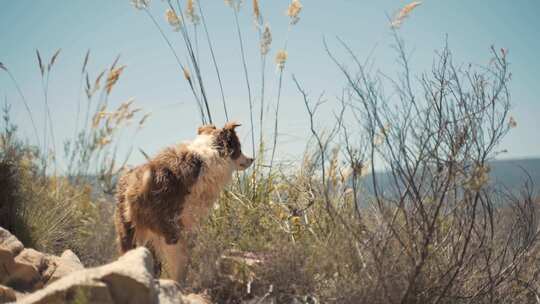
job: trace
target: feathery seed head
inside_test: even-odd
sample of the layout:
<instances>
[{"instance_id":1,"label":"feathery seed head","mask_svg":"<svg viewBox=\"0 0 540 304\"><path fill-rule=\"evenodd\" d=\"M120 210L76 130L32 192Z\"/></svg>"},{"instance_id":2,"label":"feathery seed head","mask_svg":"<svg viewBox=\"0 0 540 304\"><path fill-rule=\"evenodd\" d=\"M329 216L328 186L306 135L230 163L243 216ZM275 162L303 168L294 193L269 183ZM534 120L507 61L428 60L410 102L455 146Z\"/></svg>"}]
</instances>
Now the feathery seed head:
<instances>
[{"instance_id":1,"label":"feathery seed head","mask_svg":"<svg viewBox=\"0 0 540 304\"><path fill-rule=\"evenodd\" d=\"M90 51L90 49L88 49L85 56L83 63L81 72L84 73L86 70L87 65L89 61Z\"/></svg>"},{"instance_id":2,"label":"feathery seed head","mask_svg":"<svg viewBox=\"0 0 540 304\"><path fill-rule=\"evenodd\" d=\"M105 146L111 143L113 141L108 137L103 137L99 140L99 144L97 144L101 147Z\"/></svg>"},{"instance_id":3,"label":"feathery seed head","mask_svg":"<svg viewBox=\"0 0 540 304\"><path fill-rule=\"evenodd\" d=\"M422 2L420 1L413 1L402 8L396 15L392 21L390 26L397 29L401 26L403 22L410 14L415 8L422 4Z\"/></svg>"},{"instance_id":4,"label":"feathery seed head","mask_svg":"<svg viewBox=\"0 0 540 304\"><path fill-rule=\"evenodd\" d=\"M186 17L191 23L196 25L197 24L199 23L200 18L197 14L195 8L195 0L189 0L187 1L186 12Z\"/></svg>"},{"instance_id":5,"label":"feathery seed head","mask_svg":"<svg viewBox=\"0 0 540 304\"><path fill-rule=\"evenodd\" d=\"M128 100L120 104L121 105L117 108L117 112L125 111L129 109L129 108L134 102L135 101L133 97L130 97Z\"/></svg>"},{"instance_id":6,"label":"feathery seed head","mask_svg":"<svg viewBox=\"0 0 540 304\"><path fill-rule=\"evenodd\" d=\"M166 10L165 15L167 21L174 31L179 31L181 27L181 21L175 11L169 8L169 9Z\"/></svg>"},{"instance_id":7,"label":"feathery seed head","mask_svg":"<svg viewBox=\"0 0 540 304\"><path fill-rule=\"evenodd\" d=\"M56 61L57 58L60 53L61 49L58 49L53 55L50 60L49 64L47 66L47 71L49 72L53 66Z\"/></svg>"},{"instance_id":8,"label":"feathery seed head","mask_svg":"<svg viewBox=\"0 0 540 304\"><path fill-rule=\"evenodd\" d=\"M151 115L150 111L149 113L147 113L140 119L139 124L139 128L141 128L149 117L151 116Z\"/></svg>"},{"instance_id":9,"label":"feathery seed head","mask_svg":"<svg viewBox=\"0 0 540 304\"><path fill-rule=\"evenodd\" d=\"M257 0L253 0L253 12L254 18L256 23L260 24L262 20L261 19L260 9L259 5L259 1Z\"/></svg>"},{"instance_id":10,"label":"feathery seed head","mask_svg":"<svg viewBox=\"0 0 540 304\"><path fill-rule=\"evenodd\" d=\"M42 76L44 75L45 71L43 63L43 61L39 52L40 51L36 49L36 53L38 61L38 65Z\"/></svg>"},{"instance_id":11,"label":"feathery seed head","mask_svg":"<svg viewBox=\"0 0 540 304\"><path fill-rule=\"evenodd\" d=\"M517 127L517 122L514 118L513 116L510 116L509 120L508 125L510 128L513 128Z\"/></svg>"},{"instance_id":12,"label":"feathery seed head","mask_svg":"<svg viewBox=\"0 0 540 304\"><path fill-rule=\"evenodd\" d=\"M266 55L269 52L272 41L272 36L269 25L267 24L266 24L261 38L260 45L261 49L261 53L262 55Z\"/></svg>"},{"instance_id":13,"label":"feathery seed head","mask_svg":"<svg viewBox=\"0 0 540 304\"><path fill-rule=\"evenodd\" d=\"M95 114L94 115L92 119L92 128L95 129L98 127L102 119L106 117L107 115L107 114L103 109Z\"/></svg>"},{"instance_id":14,"label":"feathery seed head","mask_svg":"<svg viewBox=\"0 0 540 304\"><path fill-rule=\"evenodd\" d=\"M114 69L110 70L108 76L107 75L106 88L105 86L108 95L111 91L114 86L118 80L122 72L126 66L124 65L117 68L112 68Z\"/></svg>"},{"instance_id":15,"label":"feathery seed head","mask_svg":"<svg viewBox=\"0 0 540 304\"><path fill-rule=\"evenodd\" d=\"M283 50L279 50L276 56L276 62L278 69L282 70L284 67L288 57L288 55L287 51Z\"/></svg>"},{"instance_id":16,"label":"feathery seed head","mask_svg":"<svg viewBox=\"0 0 540 304\"><path fill-rule=\"evenodd\" d=\"M187 68L183 67L183 73L186 80L188 80L188 82L191 82L191 78L189 70Z\"/></svg>"},{"instance_id":17,"label":"feathery seed head","mask_svg":"<svg viewBox=\"0 0 540 304\"><path fill-rule=\"evenodd\" d=\"M243 0L224 0L225 4L230 7L237 11L239 11L243 2Z\"/></svg>"},{"instance_id":18,"label":"feathery seed head","mask_svg":"<svg viewBox=\"0 0 540 304\"><path fill-rule=\"evenodd\" d=\"M131 0L131 4L137 9L146 9L148 7L150 0Z\"/></svg>"},{"instance_id":19,"label":"feathery seed head","mask_svg":"<svg viewBox=\"0 0 540 304\"><path fill-rule=\"evenodd\" d=\"M290 18L290 24L294 25L295 24L300 20L299 15L303 7L303 6L299 0L292 0L291 4L290 4L286 13Z\"/></svg>"}]
</instances>

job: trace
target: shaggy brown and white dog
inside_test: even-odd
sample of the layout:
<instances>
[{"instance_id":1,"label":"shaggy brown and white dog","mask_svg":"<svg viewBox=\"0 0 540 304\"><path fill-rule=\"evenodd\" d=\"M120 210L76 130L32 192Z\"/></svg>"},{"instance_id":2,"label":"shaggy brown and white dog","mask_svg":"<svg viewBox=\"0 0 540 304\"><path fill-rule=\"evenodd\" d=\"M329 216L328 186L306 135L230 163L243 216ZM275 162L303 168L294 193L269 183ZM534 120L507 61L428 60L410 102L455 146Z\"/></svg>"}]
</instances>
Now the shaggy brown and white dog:
<instances>
[{"instance_id":1,"label":"shaggy brown and white dog","mask_svg":"<svg viewBox=\"0 0 540 304\"><path fill-rule=\"evenodd\" d=\"M235 131L239 124L229 122L221 130L212 125L206 125L199 128L197 137L193 141L166 148L146 163L125 172L118 182L115 222L120 252L123 253L138 246L148 246L162 259L169 275L178 282L183 278L188 257L186 240L181 236L183 232L190 232L200 220L205 217L223 188L231 179L234 171L247 169L254 161L242 153L240 143Z\"/></svg>"}]
</instances>

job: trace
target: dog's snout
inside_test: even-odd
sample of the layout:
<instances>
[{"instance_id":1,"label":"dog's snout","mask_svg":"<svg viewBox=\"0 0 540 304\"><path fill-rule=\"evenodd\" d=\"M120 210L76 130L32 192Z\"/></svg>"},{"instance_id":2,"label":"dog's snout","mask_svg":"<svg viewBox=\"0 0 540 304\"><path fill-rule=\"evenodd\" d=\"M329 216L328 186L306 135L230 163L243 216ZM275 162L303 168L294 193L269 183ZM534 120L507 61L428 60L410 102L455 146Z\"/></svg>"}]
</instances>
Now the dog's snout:
<instances>
[{"instance_id":1,"label":"dog's snout","mask_svg":"<svg viewBox=\"0 0 540 304\"><path fill-rule=\"evenodd\" d=\"M243 164L245 168L249 167L253 162L254 160L254 158L246 157L245 160L244 164Z\"/></svg>"},{"instance_id":2,"label":"dog's snout","mask_svg":"<svg viewBox=\"0 0 540 304\"><path fill-rule=\"evenodd\" d=\"M243 169L246 169L251 166L254 160L254 158L246 157L244 157L243 160L240 165Z\"/></svg>"},{"instance_id":3,"label":"dog's snout","mask_svg":"<svg viewBox=\"0 0 540 304\"><path fill-rule=\"evenodd\" d=\"M235 162L237 167L237 170L244 170L251 166L254 161L254 158L248 157L246 155L242 154Z\"/></svg>"}]
</instances>

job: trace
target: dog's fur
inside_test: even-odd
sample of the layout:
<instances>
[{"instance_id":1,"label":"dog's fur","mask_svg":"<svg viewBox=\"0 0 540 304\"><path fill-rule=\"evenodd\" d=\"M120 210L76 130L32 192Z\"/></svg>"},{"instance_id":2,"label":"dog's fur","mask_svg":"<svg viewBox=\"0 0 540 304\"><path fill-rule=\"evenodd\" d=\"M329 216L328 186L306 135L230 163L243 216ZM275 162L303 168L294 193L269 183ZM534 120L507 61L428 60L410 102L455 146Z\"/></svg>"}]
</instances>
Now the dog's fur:
<instances>
[{"instance_id":1,"label":"dog's fur","mask_svg":"<svg viewBox=\"0 0 540 304\"><path fill-rule=\"evenodd\" d=\"M193 141L165 149L146 163L125 172L118 182L117 195L117 206L115 214L115 222L120 254L138 246L149 246L165 263L169 274L178 281L182 279L187 260L186 240L180 236L185 232L191 232L201 219L205 217L221 191L230 180L234 171L246 169L254 161L242 153L241 146L235 131L238 124L228 123L221 130L212 125L206 125L199 128L197 137Z\"/></svg>"}]
</instances>

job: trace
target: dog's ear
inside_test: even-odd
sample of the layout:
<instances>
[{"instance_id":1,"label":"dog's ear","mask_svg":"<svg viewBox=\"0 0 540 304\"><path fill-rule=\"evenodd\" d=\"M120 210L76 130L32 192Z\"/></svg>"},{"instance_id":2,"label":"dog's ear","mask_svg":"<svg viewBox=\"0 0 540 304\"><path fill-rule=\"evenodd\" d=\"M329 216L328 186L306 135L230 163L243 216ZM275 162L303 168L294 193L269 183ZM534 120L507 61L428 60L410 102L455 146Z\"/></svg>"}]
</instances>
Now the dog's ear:
<instances>
[{"instance_id":1,"label":"dog's ear","mask_svg":"<svg viewBox=\"0 0 540 304\"><path fill-rule=\"evenodd\" d=\"M204 125L198 128L197 133L199 135L204 134L208 134L212 133L212 131L216 130L216 127L212 124L207 124L209 125Z\"/></svg>"},{"instance_id":2,"label":"dog's ear","mask_svg":"<svg viewBox=\"0 0 540 304\"><path fill-rule=\"evenodd\" d=\"M236 130L234 129L238 127L242 125L238 123L233 121L234 122L229 122L225 124L224 129L227 130Z\"/></svg>"},{"instance_id":3,"label":"dog's ear","mask_svg":"<svg viewBox=\"0 0 540 304\"><path fill-rule=\"evenodd\" d=\"M230 122L225 124L225 125L217 134L216 140L216 144L222 156L229 156L234 159L238 158L241 153L241 146L235 130L236 127L240 126L240 124L235 122Z\"/></svg>"}]
</instances>

